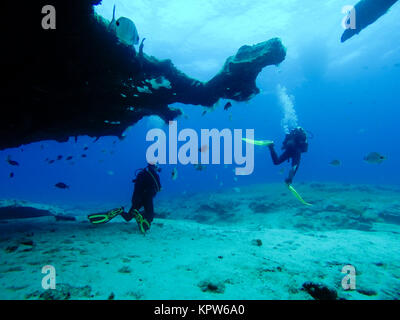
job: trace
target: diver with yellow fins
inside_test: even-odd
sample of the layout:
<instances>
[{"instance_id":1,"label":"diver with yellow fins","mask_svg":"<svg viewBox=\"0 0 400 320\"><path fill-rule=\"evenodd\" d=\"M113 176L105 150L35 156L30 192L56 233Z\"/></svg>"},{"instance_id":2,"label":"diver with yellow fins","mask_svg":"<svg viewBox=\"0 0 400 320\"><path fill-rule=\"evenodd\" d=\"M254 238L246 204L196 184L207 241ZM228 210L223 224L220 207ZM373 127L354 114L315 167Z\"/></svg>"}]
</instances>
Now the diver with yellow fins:
<instances>
[{"instance_id":1,"label":"diver with yellow fins","mask_svg":"<svg viewBox=\"0 0 400 320\"><path fill-rule=\"evenodd\" d=\"M286 136L282 146L283 153L279 156L277 154L274 148L274 142L270 140L257 141L246 139L242 139L245 141L252 144L262 146L268 146L271 156L274 165L279 165L286 161L292 161L292 166L288 176L285 181L289 189L295 196L299 201L305 205L311 205L304 200L297 192L292 186L292 182L294 177L297 172L300 162L301 158L301 154L308 151L308 144L306 131L300 127L296 127L286 134Z\"/></svg>"},{"instance_id":2,"label":"diver with yellow fins","mask_svg":"<svg viewBox=\"0 0 400 320\"><path fill-rule=\"evenodd\" d=\"M111 210L109 212L103 213L92 214L87 217L92 224L103 224L108 222L117 216L120 215L128 222L134 218L138 225L140 231L144 234L149 230L154 217L153 199L161 189L160 177L158 173L162 170L155 164L149 164L146 168L137 170L136 178L132 181L135 182L131 208L128 212L125 212L123 207ZM144 212L138 212L142 207L144 208Z\"/></svg>"}]
</instances>

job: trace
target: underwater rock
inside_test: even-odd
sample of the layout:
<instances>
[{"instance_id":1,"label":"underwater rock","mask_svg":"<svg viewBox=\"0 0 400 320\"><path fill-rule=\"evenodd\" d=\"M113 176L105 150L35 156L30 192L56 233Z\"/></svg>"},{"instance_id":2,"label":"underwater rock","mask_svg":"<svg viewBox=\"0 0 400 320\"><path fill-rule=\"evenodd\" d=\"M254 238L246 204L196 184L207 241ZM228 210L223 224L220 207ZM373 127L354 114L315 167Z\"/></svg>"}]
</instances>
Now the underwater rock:
<instances>
[{"instance_id":1,"label":"underwater rock","mask_svg":"<svg viewBox=\"0 0 400 320\"><path fill-rule=\"evenodd\" d=\"M198 285L203 292L209 292L222 294L225 290L225 286L224 282L220 281L210 280L204 280L206 281L201 281Z\"/></svg>"},{"instance_id":2,"label":"underwater rock","mask_svg":"<svg viewBox=\"0 0 400 320\"><path fill-rule=\"evenodd\" d=\"M6 273L11 272L19 272L24 271L23 267L19 266L14 266L16 267L11 267L2 272Z\"/></svg>"},{"instance_id":3,"label":"underwater rock","mask_svg":"<svg viewBox=\"0 0 400 320\"><path fill-rule=\"evenodd\" d=\"M160 60L145 54L139 54L119 41L116 35L108 30L109 22L94 13L93 5L99 4L101 0L53 0L52 4L57 10L57 28L53 30L44 30L36 26L41 19L40 12L45 0L24 2L24 10L20 10L20 3L8 2L7 12L19 12L18 20L25 23L15 23L13 15L4 15L4 26L14 26L4 32L3 42L8 44L2 52L8 67L2 68L2 77L7 80L2 92L2 103L5 107L0 110L0 150L43 140L67 141L71 137L86 135L90 137L115 136L122 139L127 128L149 115L157 115L165 121L173 120L183 113L179 110L168 106L178 103L211 107L222 98L237 101L247 101L260 92L255 83L257 76L266 66L279 64L285 59L286 51L279 38L275 38L255 45L241 47L235 56L228 58L222 70L208 82L201 82L186 75L177 69L170 60ZM19 41L22 33L25 40Z\"/></svg>"},{"instance_id":4,"label":"underwater rock","mask_svg":"<svg viewBox=\"0 0 400 320\"><path fill-rule=\"evenodd\" d=\"M369 296L373 296L377 295L377 292L375 290L371 289L369 289L357 288L357 292L364 295Z\"/></svg>"},{"instance_id":5,"label":"underwater rock","mask_svg":"<svg viewBox=\"0 0 400 320\"><path fill-rule=\"evenodd\" d=\"M27 206L23 206L15 205L17 206L12 206L0 207L0 219L16 219L33 218L45 216L53 216L53 215L50 211Z\"/></svg>"},{"instance_id":6,"label":"underwater rock","mask_svg":"<svg viewBox=\"0 0 400 320\"><path fill-rule=\"evenodd\" d=\"M336 300L338 297L336 290L330 288L323 284L316 283L310 282L306 282L302 285L302 289L309 293L314 299L319 300Z\"/></svg>"},{"instance_id":7,"label":"underwater rock","mask_svg":"<svg viewBox=\"0 0 400 320\"><path fill-rule=\"evenodd\" d=\"M27 246L33 246L34 244L33 240L27 239L22 239L24 240L20 240L20 244Z\"/></svg>"},{"instance_id":8,"label":"underwater rock","mask_svg":"<svg viewBox=\"0 0 400 320\"><path fill-rule=\"evenodd\" d=\"M143 292L141 291L130 291L125 294L130 297L131 297L136 300L139 300L143 298L144 296Z\"/></svg>"},{"instance_id":9,"label":"underwater rock","mask_svg":"<svg viewBox=\"0 0 400 320\"><path fill-rule=\"evenodd\" d=\"M400 226L400 212L392 211L384 211L379 214L379 215L385 222L395 224L399 224Z\"/></svg>"},{"instance_id":10,"label":"underwater rock","mask_svg":"<svg viewBox=\"0 0 400 320\"><path fill-rule=\"evenodd\" d=\"M55 220L58 221L76 221L76 217L75 216L61 215L55 215Z\"/></svg>"},{"instance_id":11,"label":"underwater rock","mask_svg":"<svg viewBox=\"0 0 400 320\"><path fill-rule=\"evenodd\" d=\"M255 239L251 241L251 244L255 246L262 246L262 240L259 239Z\"/></svg>"},{"instance_id":12,"label":"underwater rock","mask_svg":"<svg viewBox=\"0 0 400 320\"><path fill-rule=\"evenodd\" d=\"M92 290L90 286L78 287L74 287L70 285L66 284L57 284L55 290L37 291L26 295L26 299L30 299L35 298L33 299L48 300L65 300L81 298L92 298L93 296L91 293Z\"/></svg>"},{"instance_id":13,"label":"underwater rock","mask_svg":"<svg viewBox=\"0 0 400 320\"><path fill-rule=\"evenodd\" d=\"M196 211L197 212L202 212L204 211L209 212L213 212L219 214L217 215L222 215L228 212L229 208L226 208L225 205L220 203L214 202L215 203L211 203L201 204L199 207Z\"/></svg>"},{"instance_id":14,"label":"underwater rock","mask_svg":"<svg viewBox=\"0 0 400 320\"><path fill-rule=\"evenodd\" d=\"M197 212L211 212L215 213L221 218L225 218L230 217L232 212L237 210L236 208L238 203L233 201L229 202L221 202L213 201L213 202L202 204L199 207L196 211Z\"/></svg>"},{"instance_id":15,"label":"underwater rock","mask_svg":"<svg viewBox=\"0 0 400 320\"><path fill-rule=\"evenodd\" d=\"M128 274L132 272L132 271L128 266L124 266L122 267L117 271L120 273Z\"/></svg>"},{"instance_id":16,"label":"underwater rock","mask_svg":"<svg viewBox=\"0 0 400 320\"><path fill-rule=\"evenodd\" d=\"M279 207L280 206L274 203L267 203L269 204L256 202L252 202L249 204L249 208L255 213L265 213L272 212L278 209Z\"/></svg>"},{"instance_id":17,"label":"underwater rock","mask_svg":"<svg viewBox=\"0 0 400 320\"><path fill-rule=\"evenodd\" d=\"M9 245L11 246L7 246L5 249L5 252L10 253L14 252L18 249L18 245Z\"/></svg>"},{"instance_id":18,"label":"underwater rock","mask_svg":"<svg viewBox=\"0 0 400 320\"><path fill-rule=\"evenodd\" d=\"M344 42L360 32L371 24L378 20L381 16L385 14L398 0L361 0L355 5L356 21L356 29L346 29L342 35L341 42Z\"/></svg>"}]
</instances>

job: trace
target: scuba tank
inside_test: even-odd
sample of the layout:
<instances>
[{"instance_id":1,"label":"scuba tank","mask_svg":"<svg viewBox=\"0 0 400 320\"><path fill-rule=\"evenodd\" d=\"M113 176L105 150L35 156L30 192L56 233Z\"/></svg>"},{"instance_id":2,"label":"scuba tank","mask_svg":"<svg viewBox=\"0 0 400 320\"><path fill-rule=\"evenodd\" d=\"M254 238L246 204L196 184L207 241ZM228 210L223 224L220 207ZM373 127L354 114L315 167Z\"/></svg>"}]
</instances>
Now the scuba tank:
<instances>
[{"instance_id":1,"label":"scuba tank","mask_svg":"<svg viewBox=\"0 0 400 320\"><path fill-rule=\"evenodd\" d=\"M145 168L137 169L135 172L135 178L131 181L135 184L138 180L138 175L143 172L143 173L147 173L148 176L151 177L151 178L154 183L154 189L155 193L159 192L161 189L161 185L159 179L158 172L161 172L161 168L160 168L157 166L152 165L154 168L153 170L149 167L152 166L150 165Z\"/></svg>"},{"instance_id":2,"label":"scuba tank","mask_svg":"<svg viewBox=\"0 0 400 320\"><path fill-rule=\"evenodd\" d=\"M294 148L298 149L303 153L308 151L308 144L306 131L302 128L298 127L291 130L290 133L286 134L286 136L283 142L282 147L283 150Z\"/></svg>"}]
</instances>

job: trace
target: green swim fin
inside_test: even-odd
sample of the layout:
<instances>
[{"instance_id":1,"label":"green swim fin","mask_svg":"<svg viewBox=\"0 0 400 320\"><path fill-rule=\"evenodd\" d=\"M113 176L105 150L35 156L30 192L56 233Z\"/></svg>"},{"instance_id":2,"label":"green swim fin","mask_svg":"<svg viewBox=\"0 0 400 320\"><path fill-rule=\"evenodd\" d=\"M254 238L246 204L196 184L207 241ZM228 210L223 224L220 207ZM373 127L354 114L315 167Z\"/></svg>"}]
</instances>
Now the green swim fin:
<instances>
[{"instance_id":1,"label":"green swim fin","mask_svg":"<svg viewBox=\"0 0 400 320\"><path fill-rule=\"evenodd\" d=\"M134 213L135 219L142 234L145 234L150 228L150 224L142 215L138 210L134 210Z\"/></svg>"},{"instance_id":2,"label":"green swim fin","mask_svg":"<svg viewBox=\"0 0 400 320\"><path fill-rule=\"evenodd\" d=\"M300 195L293 187L292 185L287 185L289 189L298 200L303 204L307 206L312 206L312 204L306 202Z\"/></svg>"},{"instance_id":3,"label":"green swim fin","mask_svg":"<svg viewBox=\"0 0 400 320\"><path fill-rule=\"evenodd\" d=\"M118 215L125 211L123 207L122 207L120 208L113 209L105 213L100 213L88 215L88 217L89 221L93 224L104 224L108 222Z\"/></svg>"},{"instance_id":4,"label":"green swim fin","mask_svg":"<svg viewBox=\"0 0 400 320\"><path fill-rule=\"evenodd\" d=\"M269 140L255 140L244 138L241 139L247 143L254 144L252 145L264 146L268 146L274 143L273 141Z\"/></svg>"}]
</instances>

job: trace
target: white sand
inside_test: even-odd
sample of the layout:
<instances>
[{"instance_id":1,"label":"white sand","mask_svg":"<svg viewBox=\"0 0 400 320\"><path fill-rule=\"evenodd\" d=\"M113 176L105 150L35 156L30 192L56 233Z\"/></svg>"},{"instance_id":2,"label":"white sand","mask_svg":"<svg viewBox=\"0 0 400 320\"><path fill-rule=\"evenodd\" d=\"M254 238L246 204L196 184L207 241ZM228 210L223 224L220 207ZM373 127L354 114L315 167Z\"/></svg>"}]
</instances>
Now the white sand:
<instances>
[{"instance_id":1,"label":"white sand","mask_svg":"<svg viewBox=\"0 0 400 320\"><path fill-rule=\"evenodd\" d=\"M308 214L303 207L282 192L281 196L267 199L273 203L279 203L279 207L267 213L253 213L248 206L271 186L256 186L235 194L228 192L215 195L198 195L179 200L180 204L163 201L157 203L159 211L172 211L179 220L165 219L156 219L150 232L145 236L139 234L136 223L125 223L120 216L107 225L91 226L81 215L76 222L56 222L50 217L9 221L5 224L0 224L0 299L24 299L26 295L36 291L43 292L41 268L49 264L56 268L57 284L68 284L74 287L90 286L93 299L107 299L112 292L117 299L313 299L307 292L300 290L304 282L311 281L324 284L337 290L339 297L349 299L398 299L400 294L400 225L384 223L376 217L370 231L337 228L334 218L350 209L348 207L338 212L316 210ZM185 215L195 215L197 208L205 203L225 202L229 198L235 202L234 216L227 219L219 219L207 224L183 219ZM360 196L369 198L368 192L356 190L350 195L348 189L340 195L330 187L329 191L319 190L319 195L333 191L337 196L328 200L334 205L352 199L353 206L359 205ZM357 290L345 292L341 287L342 267L348 264L354 265L357 272L356 282ZM203 292L199 286L200 281L209 281L226 285L223 293ZM386 191L381 192L379 202L372 199L370 204L378 208L393 205L388 199L398 193ZM13 252L5 252L6 248L15 243L20 243L21 238L33 240L33 247L21 245ZM301 186L305 196L314 201L318 198L315 192L306 192L310 186ZM316 215L324 216L325 226L316 220ZM361 293L372 289L377 294L370 296ZM217 213L200 212L215 219ZM262 246L257 246L252 242L256 239L262 240ZM377 199L379 193L375 190L373 198ZM71 296L76 299L89 297ZM294 227L301 222L302 228Z\"/></svg>"}]
</instances>

